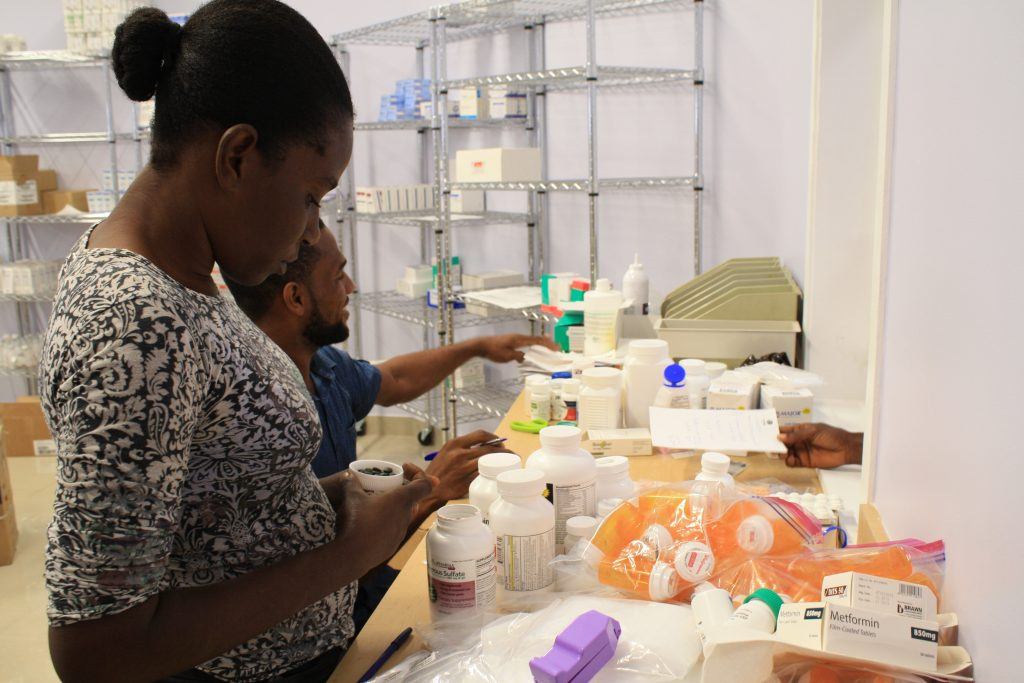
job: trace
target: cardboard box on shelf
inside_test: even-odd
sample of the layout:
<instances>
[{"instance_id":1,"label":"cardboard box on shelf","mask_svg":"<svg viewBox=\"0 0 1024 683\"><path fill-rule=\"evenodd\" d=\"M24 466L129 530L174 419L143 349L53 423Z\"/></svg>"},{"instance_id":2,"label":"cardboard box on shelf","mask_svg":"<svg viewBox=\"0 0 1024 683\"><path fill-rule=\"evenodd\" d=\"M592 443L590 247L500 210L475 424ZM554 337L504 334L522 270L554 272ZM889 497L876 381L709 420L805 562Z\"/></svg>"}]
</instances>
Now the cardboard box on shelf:
<instances>
[{"instance_id":1,"label":"cardboard box on shelf","mask_svg":"<svg viewBox=\"0 0 1024 683\"><path fill-rule=\"evenodd\" d=\"M47 169L38 170L37 181L38 188L40 192L45 192L57 190L58 186L58 183L56 171Z\"/></svg>"},{"instance_id":2,"label":"cardboard box on shelf","mask_svg":"<svg viewBox=\"0 0 1024 683\"><path fill-rule=\"evenodd\" d=\"M462 277L462 284L465 290L491 289L503 287L509 287L523 284L525 280L524 274L518 271L506 269L491 272L476 274L464 274Z\"/></svg>"},{"instance_id":3,"label":"cardboard box on shelf","mask_svg":"<svg viewBox=\"0 0 1024 683\"><path fill-rule=\"evenodd\" d=\"M456 151L456 178L459 183L487 182L532 182L541 180L541 158L539 148L486 148L462 150Z\"/></svg>"},{"instance_id":4,"label":"cardboard box on shelf","mask_svg":"<svg viewBox=\"0 0 1024 683\"><path fill-rule=\"evenodd\" d=\"M57 190L55 191L46 191L42 193L42 198L43 212L47 214L57 214L64 210L67 206L79 211L84 212L89 212L89 203L88 194L94 190Z\"/></svg>"},{"instance_id":5,"label":"cardboard box on shelf","mask_svg":"<svg viewBox=\"0 0 1024 683\"><path fill-rule=\"evenodd\" d=\"M476 213L485 211L485 192L478 190L460 190L456 189L451 191L450 196L450 205L452 213Z\"/></svg>"},{"instance_id":6,"label":"cardboard box on shelf","mask_svg":"<svg viewBox=\"0 0 1024 683\"><path fill-rule=\"evenodd\" d=\"M23 176L27 175L36 176L39 172L37 155L15 155L11 156L0 156L0 178L7 178L15 176Z\"/></svg>"},{"instance_id":7,"label":"cardboard box on shelf","mask_svg":"<svg viewBox=\"0 0 1024 683\"><path fill-rule=\"evenodd\" d=\"M0 567L13 563L18 536L18 532L11 481L3 446L4 440L4 430L0 425Z\"/></svg>"},{"instance_id":8,"label":"cardboard box on shelf","mask_svg":"<svg viewBox=\"0 0 1024 683\"><path fill-rule=\"evenodd\" d=\"M56 455L56 447L45 421L38 396L24 396L14 402L0 403L0 423L3 429L6 454L10 457L27 457L39 455Z\"/></svg>"},{"instance_id":9,"label":"cardboard box on shelf","mask_svg":"<svg viewBox=\"0 0 1024 683\"><path fill-rule=\"evenodd\" d=\"M39 185L38 155L16 155L14 156L0 156L0 216L38 215L42 213L42 208ZM44 179L45 184L51 182L48 173Z\"/></svg>"}]
</instances>

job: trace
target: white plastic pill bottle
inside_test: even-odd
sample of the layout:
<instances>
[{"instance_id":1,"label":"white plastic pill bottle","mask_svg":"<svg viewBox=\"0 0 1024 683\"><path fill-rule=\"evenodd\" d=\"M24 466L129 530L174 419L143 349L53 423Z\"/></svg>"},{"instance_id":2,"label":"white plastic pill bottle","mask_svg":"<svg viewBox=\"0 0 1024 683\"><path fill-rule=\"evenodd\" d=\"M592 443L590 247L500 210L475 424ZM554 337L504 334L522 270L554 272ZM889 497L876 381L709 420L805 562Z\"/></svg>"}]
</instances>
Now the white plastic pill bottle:
<instances>
[{"instance_id":1,"label":"white plastic pill bottle","mask_svg":"<svg viewBox=\"0 0 1024 683\"><path fill-rule=\"evenodd\" d=\"M551 562L555 554L555 512L552 503L544 497L545 487L545 473L527 468L503 472L497 478L499 497L492 505L490 511L490 527L495 536L498 573L498 602L502 607L514 609L522 605L518 597L552 589L554 578Z\"/></svg>"},{"instance_id":2,"label":"white plastic pill bottle","mask_svg":"<svg viewBox=\"0 0 1024 683\"><path fill-rule=\"evenodd\" d=\"M451 504L443 507L437 512L437 521L427 535L426 551L428 570L428 590L432 619L436 620L457 615L461 617L479 615L496 604L497 572L494 535L484 524L479 509L472 505Z\"/></svg>"},{"instance_id":3,"label":"white plastic pill bottle","mask_svg":"<svg viewBox=\"0 0 1024 683\"><path fill-rule=\"evenodd\" d=\"M597 497L598 501L611 498L631 499L635 492L635 484L629 474L629 459L623 456L608 456L596 459L597 483Z\"/></svg>"},{"instance_id":4,"label":"white plastic pill bottle","mask_svg":"<svg viewBox=\"0 0 1024 683\"><path fill-rule=\"evenodd\" d=\"M503 472L522 468L522 462L520 457L513 453L502 452L486 454L478 460L478 475L469 486L469 498L470 504L478 508L481 512L484 524L489 524L489 508L498 497L497 476Z\"/></svg>"},{"instance_id":5,"label":"white plastic pill bottle","mask_svg":"<svg viewBox=\"0 0 1024 683\"><path fill-rule=\"evenodd\" d=\"M596 367L584 371L582 375L583 386L580 392L578 404L579 418L578 422L580 429L585 431L591 429L620 429L622 421L622 372L616 368L604 367Z\"/></svg>"},{"instance_id":6,"label":"white plastic pill bottle","mask_svg":"<svg viewBox=\"0 0 1024 683\"><path fill-rule=\"evenodd\" d=\"M649 410L654 404L655 399L663 383L664 369L672 363L669 353L669 343L660 339L638 339L630 342L623 370L625 402L625 423L627 427L650 427Z\"/></svg>"},{"instance_id":7,"label":"white plastic pill bottle","mask_svg":"<svg viewBox=\"0 0 1024 683\"><path fill-rule=\"evenodd\" d=\"M597 509L597 465L592 455L580 447L583 432L578 428L568 425L558 425L545 428L540 431L541 448L530 455L526 462L526 467L543 473L546 486L545 495L554 506L556 521L555 554L563 553L567 519L577 516L595 516Z\"/></svg>"}]
</instances>

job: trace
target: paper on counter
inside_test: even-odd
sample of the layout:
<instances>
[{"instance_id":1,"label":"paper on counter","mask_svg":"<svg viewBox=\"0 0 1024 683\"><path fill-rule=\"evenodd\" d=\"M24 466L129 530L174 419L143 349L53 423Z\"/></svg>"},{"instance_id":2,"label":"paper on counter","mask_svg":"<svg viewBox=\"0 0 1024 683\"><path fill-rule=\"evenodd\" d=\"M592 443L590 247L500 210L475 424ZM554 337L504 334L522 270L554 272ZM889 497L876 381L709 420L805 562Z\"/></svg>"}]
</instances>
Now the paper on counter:
<instances>
[{"instance_id":1,"label":"paper on counter","mask_svg":"<svg viewBox=\"0 0 1024 683\"><path fill-rule=\"evenodd\" d=\"M745 451L775 453L786 453L786 447L778 440L779 430L775 410L699 410L656 408L650 410L650 429L654 447L675 450L704 451Z\"/></svg>"}]
</instances>

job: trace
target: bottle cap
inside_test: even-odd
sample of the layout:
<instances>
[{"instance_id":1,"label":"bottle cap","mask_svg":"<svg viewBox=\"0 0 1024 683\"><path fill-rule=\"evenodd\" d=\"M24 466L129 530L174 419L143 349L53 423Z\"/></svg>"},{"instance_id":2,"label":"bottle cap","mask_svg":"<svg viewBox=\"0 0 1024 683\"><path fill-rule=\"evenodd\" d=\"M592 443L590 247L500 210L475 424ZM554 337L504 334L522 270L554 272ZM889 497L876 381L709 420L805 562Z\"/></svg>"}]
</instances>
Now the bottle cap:
<instances>
[{"instance_id":1,"label":"bottle cap","mask_svg":"<svg viewBox=\"0 0 1024 683\"><path fill-rule=\"evenodd\" d=\"M725 363L714 361L716 362L705 362L705 370L708 376L713 379L720 377L727 369L727 365Z\"/></svg>"},{"instance_id":2,"label":"bottle cap","mask_svg":"<svg viewBox=\"0 0 1024 683\"><path fill-rule=\"evenodd\" d=\"M532 374L525 377L524 384L527 388L537 384L546 383L550 381L550 377L546 375L540 374Z\"/></svg>"},{"instance_id":3,"label":"bottle cap","mask_svg":"<svg viewBox=\"0 0 1024 683\"><path fill-rule=\"evenodd\" d=\"M499 495L503 497L521 497L539 495L545 490L545 473L535 469L519 469L502 472L496 477Z\"/></svg>"},{"instance_id":4,"label":"bottle cap","mask_svg":"<svg viewBox=\"0 0 1024 683\"><path fill-rule=\"evenodd\" d=\"M563 397L572 396L577 397L580 389L580 381L575 379L566 379L562 385L562 393Z\"/></svg>"},{"instance_id":5,"label":"bottle cap","mask_svg":"<svg viewBox=\"0 0 1024 683\"><path fill-rule=\"evenodd\" d=\"M753 600L758 600L770 607L777 620L781 607L784 603L783 599L774 591L766 588L761 588L750 594L742 603L745 604Z\"/></svg>"},{"instance_id":6,"label":"bottle cap","mask_svg":"<svg viewBox=\"0 0 1024 683\"><path fill-rule=\"evenodd\" d=\"M707 374L705 361L698 359L694 359L684 359L679 362L680 365L686 369L688 375Z\"/></svg>"},{"instance_id":7,"label":"bottle cap","mask_svg":"<svg viewBox=\"0 0 1024 683\"><path fill-rule=\"evenodd\" d=\"M628 349L628 356L640 359L660 360L669 358L669 346L667 341L659 339L638 339L630 342Z\"/></svg>"},{"instance_id":8,"label":"bottle cap","mask_svg":"<svg viewBox=\"0 0 1024 683\"><path fill-rule=\"evenodd\" d=\"M583 384L588 387L597 389L606 388L621 388L621 371L616 368L608 367L593 367L583 371L582 376Z\"/></svg>"},{"instance_id":9,"label":"bottle cap","mask_svg":"<svg viewBox=\"0 0 1024 683\"><path fill-rule=\"evenodd\" d=\"M437 510L437 516L438 524L443 527L463 526L475 523L482 524L482 515L480 510L475 506L467 504L448 504Z\"/></svg>"},{"instance_id":10,"label":"bottle cap","mask_svg":"<svg viewBox=\"0 0 1024 683\"><path fill-rule=\"evenodd\" d=\"M675 542L673 537L667 528L659 524L652 524L643 532L642 541L652 553L655 559L659 559L664 555L666 555L669 549Z\"/></svg>"},{"instance_id":11,"label":"bottle cap","mask_svg":"<svg viewBox=\"0 0 1024 683\"><path fill-rule=\"evenodd\" d=\"M687 372L683 367L674 363L667 366L663 371L664 383L665 386L675 387L682 386L686 377Z\"/></svg>"},{"instance_id":12,"label":"bottle cap","mask_svg":"<svg viewBox=\"0 0 1024 683\"><path fill-rule=\"evenodd\" d=\"M713 553L707 544L696 541L692 541L681 544L676 551L673 562L676 571L681 578L689 583L697 583L705 581L711 574L714 568L715 558Z\"/></svg>"},{"instance_id":13,"label":"bottle cap","mask_svg":"<svg viewBox=\"0 0 1024 683\"><path fill-rule=\"evenodd\" d=\"M572 448L578 448L582 437L582 431L577 427L569 425L558 425L542 428L539 434L540 438L541 446L545 448L561 449Z\"/></svg>"},{"instance_id":14,"label":"bottle cap","mask_svg":"<svg viewBox=\"0 0 1024 683\"><path fill-rule=\"evenodd\" d=\"M609 291L612 289L610 280L605 278L597 279L595 290L600 292Z\"/></svg>"},{"instance_id":15,"label":"bottle cap","mask_svg":"<svg viewBox=\"0 0 1024 683\"><path fill-rule=\"evenodd\" d=\"M521 458L517 454L505 452L498 453L490 453L483 456L478 460L478 470L481 475L493 479L503 472L522 468L522 463Z\"/></svg>"},{"instance_id":16,"label":"bottle cap","mask_svg":"<svg viewBox=\"0 0 1024 683\"><path fill-rule=\"evenodd\" d=\"M594 517L586 516L577 516L569 518L566 522L566 532L574 536L585 539L590 539L597 527L598 521Z\"/></svg>"},{"instance_id":17,"label":"bottle cap","mask_svg":"<svg viewBox=\"0 0 1024 683\"><path fill-rule=\"evenodd\" d=\"M742 550L754 555L762 555L770 551L774 543L774 530L769 520L761 515L753 515L743 520L738 526L736 535L738 544Z\"/></svg>"},{"instance_id":18,"label":"bottle cap","mask_svg":"<svg viewBox=\"0 0 1024 683\"><path fill-rule=\"evenodd\" d=\"M702 471L708 474L720 476L728 474L728 470L731 462L730 458L726 455L718 452L708 451L703 454L701 460Z\"/></svg>"},{"instance_id":19,"label":"bottle cap","mask_svg":"<svg viewBox=\"0 0 1024 683\"><path fill-rule=\"evenodd\" d=\"M671 564L664 562L656 561L651 570L648 587L651 600L656 601L664 601L674 598L680 591L679 580L679 576L674 570Z\"/></svg>"},{"instance_id":20,"label":"bottle cap","mask_svg":"<svg viewBox=\"0 0 1024 683\"><path fill-rule=\"evenodd\" d=\"M599 476L605 475L606 476L623 473L628 473L629 469L629 462L627 458L623 456L608 456L596 459L597 472Z\"/></svg>"}]
</instances>

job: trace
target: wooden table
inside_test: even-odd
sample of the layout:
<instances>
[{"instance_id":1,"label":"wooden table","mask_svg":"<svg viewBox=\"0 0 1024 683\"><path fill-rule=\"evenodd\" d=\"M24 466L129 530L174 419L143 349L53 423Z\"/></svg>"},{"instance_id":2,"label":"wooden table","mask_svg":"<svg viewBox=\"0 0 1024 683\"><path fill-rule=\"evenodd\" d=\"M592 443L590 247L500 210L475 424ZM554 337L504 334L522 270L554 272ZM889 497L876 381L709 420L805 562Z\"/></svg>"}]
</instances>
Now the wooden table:
<instances>
[{"instance_id":1,"label":"wooden table","mask_svg":"<svg viewBox=\"0 0 1024 683\"><path fill-rule=\"evenodd\" d=\"M425 623L430 620L427 587L424 533L432 523L432 516L399 552L399 556L407 559L397 579L352 645L329 680L333 683L354 683L388 646L397 635L407 627ZM749 466L735 478L741 483L763 479L778 479L800 490L821 491L816 469L788 468L782 460L762 454L755 454L742 459ZM630 473L633 480L684 481L693 479L700 469L700 459L695 457L676 459L666 456L655 455L630 458ZM511 421L529 419L525 394L521 394L499 426L496 433L507 438L505 446L525 459L539 447L539 436L510 430ZM424 646L415 633L389 661L385 668L396 664Z\"/></svg>"}]
</instances>

